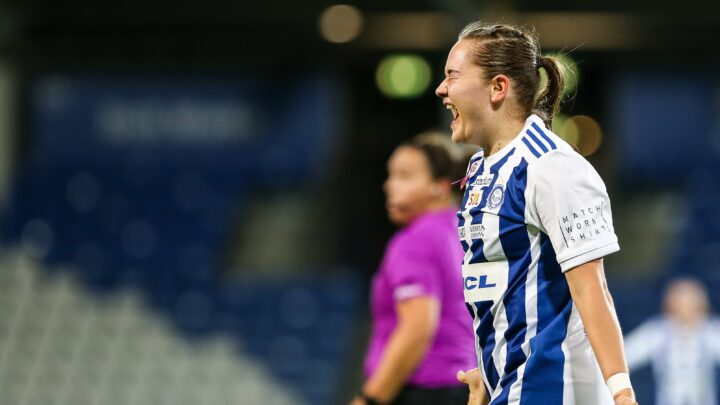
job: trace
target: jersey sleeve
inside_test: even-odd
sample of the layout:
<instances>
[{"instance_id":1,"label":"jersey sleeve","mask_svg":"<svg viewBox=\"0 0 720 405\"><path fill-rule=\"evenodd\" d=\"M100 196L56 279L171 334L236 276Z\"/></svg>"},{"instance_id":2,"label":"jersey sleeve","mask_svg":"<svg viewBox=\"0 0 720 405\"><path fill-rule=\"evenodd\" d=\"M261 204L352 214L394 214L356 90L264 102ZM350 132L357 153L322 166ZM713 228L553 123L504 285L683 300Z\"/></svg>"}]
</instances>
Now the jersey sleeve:
<instances>
[{"instance_id":1,"label":"jersey sleeve","mask_svg":"<svg viewBox=\"0 0 720 405\"><path fill-rule=\"evenodd\" d=\"M415 240L400 240L395 244L388 264L387 275L393 297L396 302L420 296L430 296L441 299L441 280L438 267L433 255L433 250Z\"/></svg>"},{"instance_id":2,"label":"jersey sleeve","mask_svg":"<svg viewBox=\"0 0 720 405\"><path fill-rule=\"evenodd\" d=\"M592 166L584 158L572 151L557 150L545 155L528 168L527 190L528 212L527 221L549 236L559 264L564 272L577 266L602 257L619 250L618 240L614 232L610 202L604 183Z\"/></svg>"}]
</instances>

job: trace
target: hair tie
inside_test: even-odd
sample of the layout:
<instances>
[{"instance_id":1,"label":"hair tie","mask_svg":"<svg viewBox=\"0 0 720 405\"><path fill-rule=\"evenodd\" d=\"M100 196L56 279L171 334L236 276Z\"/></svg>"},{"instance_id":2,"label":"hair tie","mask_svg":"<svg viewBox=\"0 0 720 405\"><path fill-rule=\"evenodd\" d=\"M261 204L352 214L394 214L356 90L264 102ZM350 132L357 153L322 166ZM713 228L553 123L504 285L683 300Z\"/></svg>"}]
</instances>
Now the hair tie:
<instances>
[{"instance_id":1,"label":"hair tie","mask_svg":"<svg viewBox=\"0 0 720 405\"><path fill-rule=\"evenodd\" d=\"M540 54L538 54L535 61L536 69L539 69L543 64L543 59L544 59L542 55Z\"/></svg>"}]
</instances>

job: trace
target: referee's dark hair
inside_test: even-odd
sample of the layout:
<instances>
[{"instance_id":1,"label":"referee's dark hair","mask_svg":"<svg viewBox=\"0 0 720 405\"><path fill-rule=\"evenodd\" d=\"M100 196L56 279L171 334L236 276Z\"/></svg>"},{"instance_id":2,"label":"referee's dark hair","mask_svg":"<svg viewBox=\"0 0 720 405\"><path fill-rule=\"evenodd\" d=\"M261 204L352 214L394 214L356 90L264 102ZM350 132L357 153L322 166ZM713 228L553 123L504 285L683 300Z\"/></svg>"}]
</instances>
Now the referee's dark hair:
<instances>
[{"instance_id":1,"label":"referee's dark hair","mask_svg":"<svg viewBox=\"0 0 720 405\"><path fill-rule=\"evenodd\" d=\"M438 131L428 131L417 135L410 140L400 145L399 147L411 147L421 151L427 159L430 170L432 175L435 180L445 179L453 182L460 179L465 176L466 167L473 153L477 151L477 148L455 143L450 139L450 136ZM456 191L461 190L457 186Z\"/></svg>"},{"instance_id":2,"label":"referee's dark hair","mask_svg":"<svg viewBox=\"0 0 720 405\"><path fill-rule=\"evenodd\" d=\"M542 55L536 34L531 30L507 24L487 24L477 21L462 28L457 40L474 40L476 44L472 61L484 69L486 81L502 73L514 81L519 106L524 117L534 113L541 117L550 128L553 117L558 110L563 94L565 78L569 71L557 58ZM540 68L547 73L547 83L540 89L541 79Z\"/></svg>"}]
</instances>

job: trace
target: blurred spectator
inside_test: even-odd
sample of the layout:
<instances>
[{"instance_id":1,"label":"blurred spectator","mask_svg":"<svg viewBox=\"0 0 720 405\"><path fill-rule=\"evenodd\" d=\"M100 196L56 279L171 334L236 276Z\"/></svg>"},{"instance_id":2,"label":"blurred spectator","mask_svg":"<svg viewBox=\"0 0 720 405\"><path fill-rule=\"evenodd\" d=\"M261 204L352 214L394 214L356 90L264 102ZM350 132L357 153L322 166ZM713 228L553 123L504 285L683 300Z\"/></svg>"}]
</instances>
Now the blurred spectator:
<instances>
[{"instance_id":1,"label":"blurred spectator","mask_svg":"<svg viewBox=\"0 0 720 405\"><path fill-rule=\"evenodd\" d=\"M454 145L447 137L437 134L426 134L398 147L389 159L387 179L384 186L388 216L393 223L402 227L389 242L379 271L374 278L371 295L373 328L369 349L365 361L366 382L361 393L353 400L352 405L391 404L397 405L426 404L465 405L468 398L467 387L459 385L455 375L458 370L475 367L474 337L462 295L462 278L460 265L463 252L457 240L456 197L453 191L452 180L462 177L467 160L459 146Z\"/></svg>"},{"instance_id":2,"label":"blurred spectator","mask_svg":"<svg viewBox=\"0 0 720 405\"><path fill-rule=\"evenodd\" d=\"M664 313L660 317L648 320L626 337L625 343L629 368L633 370L647 363L652 365L656 383L656 404L661 405L706 405L717 404L715 380L715 368L720 362L720 321L710 317L707 293L703 285L695 279L684 278L671 281L664 298Z\"/></svg>"}]
</instances>

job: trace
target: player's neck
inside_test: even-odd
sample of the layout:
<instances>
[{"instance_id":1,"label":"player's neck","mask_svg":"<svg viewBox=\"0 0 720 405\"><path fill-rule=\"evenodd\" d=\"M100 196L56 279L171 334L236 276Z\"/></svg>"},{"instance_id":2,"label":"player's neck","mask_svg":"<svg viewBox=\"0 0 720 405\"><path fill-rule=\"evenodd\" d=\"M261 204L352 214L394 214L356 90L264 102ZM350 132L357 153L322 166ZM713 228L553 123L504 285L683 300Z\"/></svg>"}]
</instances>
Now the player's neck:
<instances>
[{"instance_id":1,"label":"player's neck","mask_svg":"<svg viewBox=\"0 0 720 405\"><path fill-rule=\"evenodd\" d=\"M452 198L443 198L429 203L425 212L434 212L443 210L448 209L454 206L455 204Z\"/></svg>"},{"instance_id":2,"label":"player's neck","mask_svg":"<svg viewBox=\"0 0 720 405\"><path fill-rule=\"evenodd\" d=\"M488 138L488 142L484 145L480 145L483 149L485 158L491 156L499 151L513 140L520 132L525 125L524 121L512 120L498 120L498 121L492 133Z\"/></svg>"}]
</instances>

